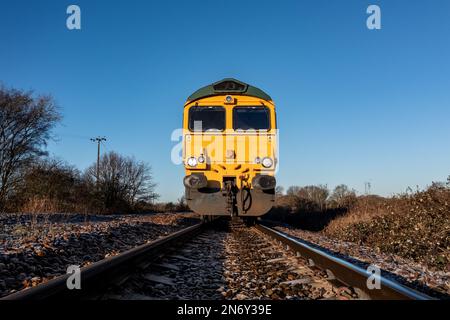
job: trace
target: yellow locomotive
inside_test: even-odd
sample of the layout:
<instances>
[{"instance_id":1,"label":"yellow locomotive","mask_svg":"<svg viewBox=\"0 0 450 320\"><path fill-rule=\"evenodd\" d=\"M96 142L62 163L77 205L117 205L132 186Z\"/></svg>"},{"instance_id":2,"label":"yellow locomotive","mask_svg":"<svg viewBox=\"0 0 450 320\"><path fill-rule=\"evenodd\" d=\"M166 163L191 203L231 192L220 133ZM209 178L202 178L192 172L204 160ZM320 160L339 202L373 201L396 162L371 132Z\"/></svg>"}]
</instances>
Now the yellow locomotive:
<instances>
[{"instance_id":1,"label":"yellow locomotive","mask_svg":"<svg viewBox=\"0 0 450 320\"><path fill-rule=\"evenodd\" d=\"M267 213L273 205L275 197L277 158L277 127L275 106L270 96L263 91L255 87L234 79L225 79L199 89L190 96L184 106L183 123L183 160L186 174L184 181L186 201L190 208L203 216L218 215L228 215L253 218Z\"/></svg>"}]
</instances>

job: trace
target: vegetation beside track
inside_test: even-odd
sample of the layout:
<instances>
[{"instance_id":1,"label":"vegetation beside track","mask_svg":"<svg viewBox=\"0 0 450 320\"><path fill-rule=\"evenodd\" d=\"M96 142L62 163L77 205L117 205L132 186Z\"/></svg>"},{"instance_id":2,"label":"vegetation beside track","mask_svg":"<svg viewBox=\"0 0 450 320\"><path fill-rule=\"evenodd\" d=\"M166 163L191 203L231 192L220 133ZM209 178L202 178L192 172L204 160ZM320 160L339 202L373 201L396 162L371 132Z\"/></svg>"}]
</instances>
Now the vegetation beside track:
<instances>
[{"instance_id":1,"label":"vegetation beside track","mask_svg":"<svg viewBox=\"0 0 450 320\"><path fill-rule=\"evenodd\" d=\"M307 230L315 231L332 238L353 242L373 248L377 251L394 254L420 263L439 271L450 271L450 180L446 183L434 183L426 189L414 192L409 192L388 198L372 195L356 196L356 193L341 185L338 190L330 194L325 187L308 187L312 193L302 188L290 188L286 195L280 194L277 200L277 205L266 218L279 221Z\"/></svg>"}]
</instances>

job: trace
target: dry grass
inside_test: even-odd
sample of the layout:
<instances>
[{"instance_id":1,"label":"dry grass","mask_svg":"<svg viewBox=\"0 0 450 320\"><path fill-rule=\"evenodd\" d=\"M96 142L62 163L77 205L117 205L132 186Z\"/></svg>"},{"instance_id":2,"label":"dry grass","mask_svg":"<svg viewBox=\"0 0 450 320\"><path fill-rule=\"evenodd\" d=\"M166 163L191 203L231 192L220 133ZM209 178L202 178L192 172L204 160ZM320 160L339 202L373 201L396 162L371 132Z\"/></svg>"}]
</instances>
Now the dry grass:
<instances>
[{"instance_id":1,"label":"dry grass","mask_svg":"<svg viewBox=\"0 0 450 320\"><path fill-rule=\"evenodd\" d=\"M20 209L20 212L34 214L40 214L63 213L77 213L86 214L95 211L99 211L83 203L70 203L56 199L53 199L45 197L33 197L25 202Z\"/></svg>"},{"instance_id":2,"label":"dry grass","mask_svg":"<svg viewBox=\"0 0 450 320\"><path fill-rule=\"evenodd\" d=\"M21 212L25 212L34 214L37 213L43 213L60 212L60 204L56 201L51 199L45 198L32 198L27 201L23 206L21 210Z\"/></svg>"},{"instance_id":3,"label":"dry grass","mask_svg":"<svg viewBox=\"0 0 450 320\"><path fill-rule=\"evenodd\" d=\"M377 196L361 196L347 213L343 215L338 217L330 222L326 228L327 233L331 234L336 233L348 226L358 223L363 223L368 222L375 218L380 217L387 213L386 209L392 201L392 199L388 199Z\"/></svg>"}]
</instances>

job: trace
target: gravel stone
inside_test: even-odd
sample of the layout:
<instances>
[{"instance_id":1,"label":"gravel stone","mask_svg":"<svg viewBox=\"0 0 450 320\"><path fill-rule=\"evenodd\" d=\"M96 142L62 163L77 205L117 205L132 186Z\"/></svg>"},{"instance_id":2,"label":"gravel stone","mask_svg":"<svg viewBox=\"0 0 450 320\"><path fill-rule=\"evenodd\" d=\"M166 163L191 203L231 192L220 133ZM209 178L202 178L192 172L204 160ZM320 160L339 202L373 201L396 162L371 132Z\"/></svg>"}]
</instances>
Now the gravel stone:
<instances>
[{"instance_id":1,"label":"gravel stone","mask_svg":"<svg viewBox=\"0 0 450 320\"><path fill-rule=\"evenodd\" d=\"M101 215L59 214L0 214L0 279L0 297L49 280L65 273L68 265L76 265L85 266L109 256L113 256L139 245L150 242L180 229L199 222L198 216L190 213L176 213L172 214Z\"/></svg>"}]
</instances>

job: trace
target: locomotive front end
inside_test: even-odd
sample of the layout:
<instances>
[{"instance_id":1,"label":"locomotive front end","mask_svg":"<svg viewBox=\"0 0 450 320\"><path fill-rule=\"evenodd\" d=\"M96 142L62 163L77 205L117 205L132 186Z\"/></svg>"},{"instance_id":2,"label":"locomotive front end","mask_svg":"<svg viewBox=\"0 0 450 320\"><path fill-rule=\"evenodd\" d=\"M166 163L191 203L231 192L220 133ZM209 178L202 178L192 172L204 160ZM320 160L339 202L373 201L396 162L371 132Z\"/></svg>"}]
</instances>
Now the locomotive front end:
<instances>
[{"instance_id":1,"label":"locomotive front end","mask_svg":"<svg viewBox=\"0 0 450 320\"><path fill-rule=\"evenodd\" d=\"M183 126L183 158L186 174L183 180L186 190L185 195L189 208L202 215L228 215L246 217L256 217L267 213L273 205L275 197L277 159L277 132L275 108L271 98L261 90L234 79L225 79L199 90L189 97L184 109Z\"/></svg>"}]
</instances>

